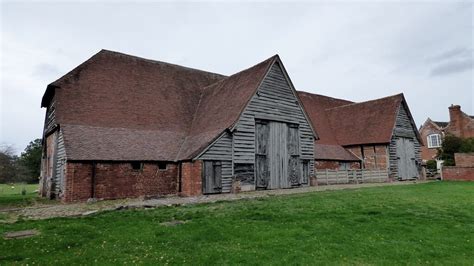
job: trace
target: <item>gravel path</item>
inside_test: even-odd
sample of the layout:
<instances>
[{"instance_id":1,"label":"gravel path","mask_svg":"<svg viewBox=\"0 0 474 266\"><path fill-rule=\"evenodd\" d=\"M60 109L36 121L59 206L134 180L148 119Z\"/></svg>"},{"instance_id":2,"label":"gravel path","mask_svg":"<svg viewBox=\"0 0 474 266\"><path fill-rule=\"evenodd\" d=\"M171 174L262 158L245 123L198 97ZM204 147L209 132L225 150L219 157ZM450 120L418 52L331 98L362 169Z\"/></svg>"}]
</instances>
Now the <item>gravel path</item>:
<instances>
[{"instance_id":1,"label":"gravel path","mask_svg":"<svg viewBox=\"0 0 474 266\"><path fill-rule=\"evenodd\" d=\"M221 201L232 201L236 200L267 197L277 195L284 195L333 190L354 189L368 187L407 185L426 183L426 181L407 181L403 182L383 183L361 184L350 184L322 186L307 187L288 189L255 191L238 193L239 194L227 194L205 195L193 197L181 197L175 196L144 200L142 199L128 199L99 201L92 203L79 203L65 204L57 202L50 204L40 204L20 209L5 210L0 212L16 218L21 217L25 219L44 219L56 217L69 217L90 215L101 211L132 208L153 208L163 206L183 205ZM17 219L8 219L10 223Z\"/></svg>"}]
</instances>

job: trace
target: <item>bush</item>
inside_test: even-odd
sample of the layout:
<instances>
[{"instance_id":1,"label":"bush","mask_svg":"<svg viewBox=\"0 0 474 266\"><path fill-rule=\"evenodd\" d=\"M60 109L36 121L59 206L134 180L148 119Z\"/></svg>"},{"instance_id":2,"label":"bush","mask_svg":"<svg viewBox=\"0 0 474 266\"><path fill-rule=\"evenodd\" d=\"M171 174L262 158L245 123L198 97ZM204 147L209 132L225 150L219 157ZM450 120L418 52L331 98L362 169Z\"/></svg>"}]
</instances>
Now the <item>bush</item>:
<instances>
[{"instance_id":1,"label":"bush","mask_svg":"<svg viewBox=\"0 0 474 266\"><path fill-rule=\"evenodd\" d=\"M435 160L431 160L427 161L427 169L429 170L436 171L437 169L437 161Z\"/></svg>"},{"instance_id":2,"label":"bush","mask_svg":"<svg viewBox=\"0 0 474 266\"><path fill-rule=\"evenodd\" d=\"M474 152L474 138L461 139L461 138L451 135L446 135L443 141L441 149L438 152L438 156L443 160L445 166L455 166L454 153L465 153Z\"/></svg>"}]
</instances>

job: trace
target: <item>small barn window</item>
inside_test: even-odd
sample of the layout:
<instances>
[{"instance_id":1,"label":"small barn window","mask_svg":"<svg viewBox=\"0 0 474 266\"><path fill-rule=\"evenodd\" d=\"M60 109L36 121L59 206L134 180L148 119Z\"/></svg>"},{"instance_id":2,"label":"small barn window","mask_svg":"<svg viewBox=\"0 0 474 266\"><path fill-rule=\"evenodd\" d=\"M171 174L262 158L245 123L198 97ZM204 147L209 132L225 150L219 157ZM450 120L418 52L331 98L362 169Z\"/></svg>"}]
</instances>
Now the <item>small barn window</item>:
<instances>
[{"instance_id":1,"label":"small barn window","mask_svg":"<svg viewBox=\"0 0 474 266\"><path fill-rule=\"evenodd\" d=\"M159 162L158 165L159 170L166 170L167 168L167 163L165 162Z\"/></svg>"},{"instance_id":2,"label":"small barn window","mask_svg":"<svg viewBox=\"0 0 474 266\"><path fill-rule=\"evenodd\" d=\"M131 165L133 170L138 170L136 171L141 170L143 169L143 163L139 162L132 162Z\"/></svg>"},{"instance_id":3,"label":"small barn window","mask_svg":"<svg viewBox=\"0 0 474 266\"><path fill-rule=\"evenodd\" d=\"M442 142L440 134L430 134L432 135L428 135L427 138L428 148L436 148L441 147Z\"/></svg>"}]
</instances>

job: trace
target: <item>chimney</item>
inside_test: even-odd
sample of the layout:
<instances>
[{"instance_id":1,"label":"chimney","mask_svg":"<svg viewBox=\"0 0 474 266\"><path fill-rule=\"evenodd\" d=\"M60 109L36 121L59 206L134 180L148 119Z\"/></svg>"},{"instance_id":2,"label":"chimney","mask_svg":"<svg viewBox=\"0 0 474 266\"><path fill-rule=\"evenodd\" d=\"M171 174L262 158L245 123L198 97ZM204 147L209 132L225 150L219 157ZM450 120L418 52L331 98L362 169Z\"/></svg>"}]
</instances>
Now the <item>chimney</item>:
<instances>
[{"instance_id":1,"label":"chimney","mask_svg":"<svg viewBox=\"0 0 474 266\"><path fill-rule=\"evenodd\" d=\"M450 123L449 127L452 134L459 137L463 137L463 118L462 114L461 107L460 105L454 105L452 104L449 108L450 119Z\"/></svg>"}]
</instances>

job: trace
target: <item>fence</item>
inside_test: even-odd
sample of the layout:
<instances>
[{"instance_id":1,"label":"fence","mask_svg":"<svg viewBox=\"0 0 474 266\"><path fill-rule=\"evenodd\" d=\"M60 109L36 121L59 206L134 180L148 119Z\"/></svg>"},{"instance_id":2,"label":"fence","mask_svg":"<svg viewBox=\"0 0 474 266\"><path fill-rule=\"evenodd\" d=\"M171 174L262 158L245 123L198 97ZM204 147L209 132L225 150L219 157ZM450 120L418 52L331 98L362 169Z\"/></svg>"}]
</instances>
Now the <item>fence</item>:
<instances>
[{"instance_id":1,"label":"fence","mask_svg":"<svg viewBox=\"0 0 474 266\"><path fill-rule=\"evenodd\" d=\"M372 169L356 169L354 170L318 170L315 172L318 185L348 184L371 183L375 183L388 182L389 178L388 170Z\"/></svg>"}]
</instances>

